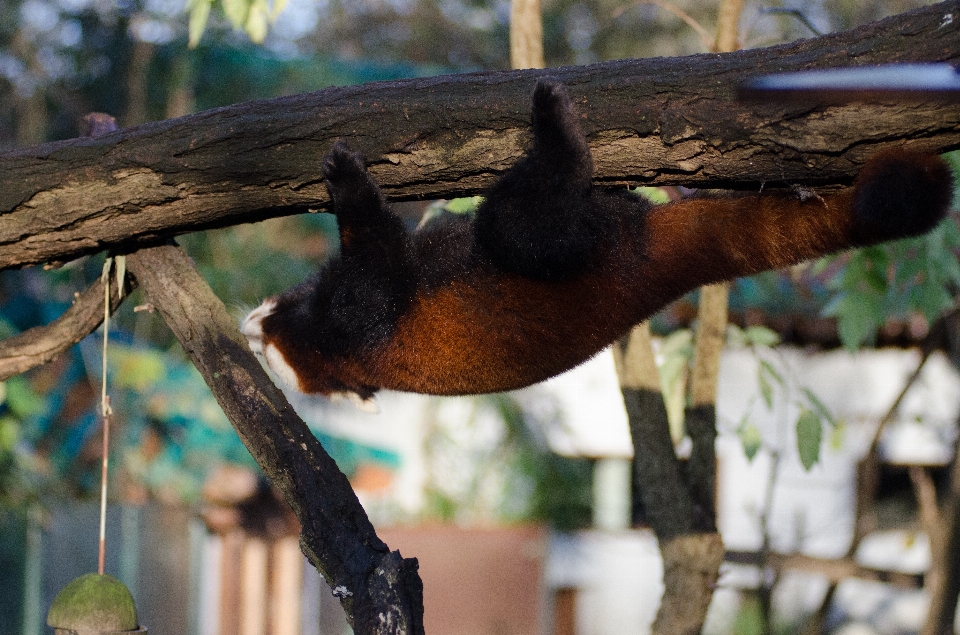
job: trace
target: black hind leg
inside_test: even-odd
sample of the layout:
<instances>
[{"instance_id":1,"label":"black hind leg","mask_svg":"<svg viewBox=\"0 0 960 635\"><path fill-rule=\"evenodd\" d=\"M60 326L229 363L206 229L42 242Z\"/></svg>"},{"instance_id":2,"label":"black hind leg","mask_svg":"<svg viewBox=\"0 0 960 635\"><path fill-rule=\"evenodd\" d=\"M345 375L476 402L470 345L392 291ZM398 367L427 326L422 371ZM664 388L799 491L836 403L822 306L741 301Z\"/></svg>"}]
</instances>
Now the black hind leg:
<instances>
[{"instance_id":1,"label":"black hind leg","mask_svg":"<svg viewBox=\"0 0 960 635\"><path fill-rule=\"evenodd\" d=\"M532 109L532 129L534 137L532 147L491 189L477 212L476 235L478 246L499 267L529 277L540 279L560 279L579 273L589 265L598 239L606 230L610 219L596 213L591 197L592 157L566 90L559 82L541 79L534 90Z\"/></svg>"},{"instance_id":2,"label":"black hind leg","mask_svg":"<svg viewBox=\"0 0 960 635\"><path fill-rule=\"evenodd\" d=\"M330 354L351 354L382 341L390 336L399 317L408 306L416 290L416 271L410 238L401 220L386 207L379 189L367 173L362 155L350 151L344 142L338 140L321 164L332 201L332 212L337 216L342 250L320 273L315 285L311 310L323 317L320 348Z\"/></svg>"}]
</instances>

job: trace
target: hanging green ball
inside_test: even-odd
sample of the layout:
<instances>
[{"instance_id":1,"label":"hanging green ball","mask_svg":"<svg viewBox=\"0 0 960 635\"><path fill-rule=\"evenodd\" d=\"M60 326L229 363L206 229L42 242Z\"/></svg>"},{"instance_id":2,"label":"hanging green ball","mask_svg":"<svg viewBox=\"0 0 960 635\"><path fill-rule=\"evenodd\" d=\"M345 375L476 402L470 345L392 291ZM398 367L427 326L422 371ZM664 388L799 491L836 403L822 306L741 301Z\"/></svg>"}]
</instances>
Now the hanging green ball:
<instances>
[{"instance_id":1,"label":"hanging green ball","mask_svg":"<svg viewBox=\"0 0 960 635\"><path fill-rule=\"evenodd\" d=\"M133 597L125 585L112 576L92 573L74 579L61 590L52 604L47 617L47 624L53 628L80 632L101 633L105 632L136 631L138 627L138 620Z\"/></svg>"}]
</instances>

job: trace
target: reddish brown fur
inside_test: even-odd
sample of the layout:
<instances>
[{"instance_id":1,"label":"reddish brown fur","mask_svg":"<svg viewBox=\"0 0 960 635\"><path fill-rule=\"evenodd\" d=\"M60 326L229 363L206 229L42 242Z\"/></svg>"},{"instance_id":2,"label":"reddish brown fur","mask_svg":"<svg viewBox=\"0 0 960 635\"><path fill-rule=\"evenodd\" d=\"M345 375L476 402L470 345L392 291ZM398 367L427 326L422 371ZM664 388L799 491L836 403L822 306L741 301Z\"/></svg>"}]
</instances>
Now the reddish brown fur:
<instances>
[{"instance_id":1,"label":"reddish brown fur","mask_svg":"<svg viewBox=\"0 0 960 635\"><path fill-rule=\"evenodd\" d=\"M650 210L644 244L625 240L617 252L602 254L602 263L593 272L563 282L539 281L499 272L487 272L482 279L472 278L469 284L455 283L417 297L411 309L400 321L390 343L369 360L336 360L337 374L346 386L372 385L399 390L446 395L494 392L527 386L563 372L597 353L626 331L693 286L794 264L809 258L842 249L850 244L850 191L802 202L793 196L763 196L689 200ZM303 357L294 340L280 348L292 361ZM636 258L620 251L643 251L642 265L634 271L623 267ZM303 368L309 367L305 360L292 365ZM748 237L742 232L745 224L751 225Z\"/></svg>"}]
</instances>

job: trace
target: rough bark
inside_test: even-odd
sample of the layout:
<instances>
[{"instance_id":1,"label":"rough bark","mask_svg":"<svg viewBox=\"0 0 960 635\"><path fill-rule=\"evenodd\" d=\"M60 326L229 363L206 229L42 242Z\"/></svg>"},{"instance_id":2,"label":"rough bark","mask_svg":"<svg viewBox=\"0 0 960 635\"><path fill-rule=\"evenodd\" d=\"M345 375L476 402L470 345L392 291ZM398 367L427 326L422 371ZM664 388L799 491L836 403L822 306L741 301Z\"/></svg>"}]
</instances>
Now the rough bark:
<instances>
[{"instance_id":1,"label":"rough bark","mask_svg":"<svg viewBox=\"0 0 960 635\"><path fill-rule=\"evenodd\" d=\"M692 441L691 455L687 465L691 494L695 507L695 528L700 531L716 532L715 509L715 472L716 406L717 388L721 355L725 341L728 312L729 282L701 287L698 311L698 319L694 342L694 364L691 375L690 394L690 407L686 408L684 418L686 430Z\"/></svg>"},{"instance_id":2,"label":"rough bark","mask_svg":"<svg viewBox=\"0 0 960 635\"><path fill-rule=\"evenodd\" d=\"M958 598L960 594L960 439L954 443L954 454L951 461L948 487L939 500L931 478L925 469L919 466L912 467L910 474L916 492L921 514L922 524L930 539L931 562L924 585L930 598L927 619L919 635L951 635L955 632ZM952 360L956 360L960 351L960 312L954 311L942 320L944 347Z\"/></svg>"},{"instance_id":3,"label":"rough bark","mask_svg":"<svg viewBox=\"0 0 960 635\"><path fill-rule=\"evenodd\" d=\"M884 104L817 107L786 104L742 104L733 100L737 83L758 73L903 61L960 61L960 3L953 0L846 32L765 49L683 57L616 61L580 67L468 74L330 88L310 94L249 102L172 120L138 126L98 138L56 142L0 155L0 269L65 259L123 244L148 244L178 233L251 221L325 207L328 199L317 166L335 139L341 137L366 154L389 199L441 198L478 192L515 161L528 139L529 97L534 79L548 73L569 85L595 156L597 183L683 184L696 187L755 187L776 182L816 184L848 183L867 157L883 147L903 143L939 151L960 147L960 110L950 104Z\"/></svg>"},{"instance_id":4,"label":"rough bark","mask_svg":"<svg viewBox=\"0 0 960 635\"><path fill-rule=\"evenodd\" d=\"M665 595L653 627L653 633L660 635L695 635L701 632L706 613L715 589L724 555L722 539L718 533L694 533L674 537L659 544L664 563L664 586L673 591Z\"/></svg>"},{"instance_id":5,"label":"rough bark","mask_svg":"<svg viewBox=\"0 0 960 635\"><path fill-rule=\"evenodd\" d=\"M302 524L301 548L314 566L322 573L341 602L356 633L364 635L422 635L422 586L417 572L417 559L404 559L380 540L344 475L262 369L233 320L185 255L177 246L167 245L137 251L127 256L127 266L170 327L201 374L253 457L284 496Z\"/></svg>"}]
</instances>

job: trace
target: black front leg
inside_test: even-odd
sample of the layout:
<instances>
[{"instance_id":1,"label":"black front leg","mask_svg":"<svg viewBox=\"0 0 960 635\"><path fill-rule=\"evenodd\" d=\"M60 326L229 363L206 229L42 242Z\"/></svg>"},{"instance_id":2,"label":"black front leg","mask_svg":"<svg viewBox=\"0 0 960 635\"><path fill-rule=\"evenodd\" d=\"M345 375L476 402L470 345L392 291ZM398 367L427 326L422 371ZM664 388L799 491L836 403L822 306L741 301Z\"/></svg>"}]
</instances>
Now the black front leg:
<instances>
[{"instance_id":1,"label":"black front leg","mask_svg":"<svg viewBox=\"0 0 960 635\"><path fill-rule=\"evenodd\" d=\"M341 245L340 254L330 261L316 278L312 309L320 316L324 333L321 348L328 354L350 355L368 350L390 337L400 316L407 309L417 289L416 267L410 238L401 219L388 209L377 186L367 173L362 154L351 152L343 141L337 141L321 164L327 188L332 200L332 213L337 216Z\"/></svg>"}]
</instances>

